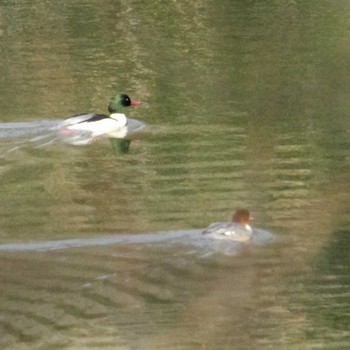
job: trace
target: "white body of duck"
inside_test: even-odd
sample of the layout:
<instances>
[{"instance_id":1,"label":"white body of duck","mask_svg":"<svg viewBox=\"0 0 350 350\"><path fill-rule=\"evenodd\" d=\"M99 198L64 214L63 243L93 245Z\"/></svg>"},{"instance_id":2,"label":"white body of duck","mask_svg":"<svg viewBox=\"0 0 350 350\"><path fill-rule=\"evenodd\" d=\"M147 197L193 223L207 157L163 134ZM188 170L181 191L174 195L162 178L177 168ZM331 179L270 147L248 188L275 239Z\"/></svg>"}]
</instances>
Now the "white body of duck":
<instances>
[{"instance_id":1,"label":"white body of duck","mask_svg":"<svg viewBox=\"0 0 350 350\"><path fill-rule=\"evenodd\" d=\"M218 222L211 224L208 228L203 231L203 235L209 238L216 239L231 240L241 242L247 241L251 239L253 234L253 228L247 223L253 219L250 216L249 211L245 209L238 209L234 214L231 222Z\"/></svg>"},{"instance_id":2,"label":"white body of duck","mask_svg":"<svg viewBox=\"0 0 350 350\"><path fill-rule=\"evenodd\" d=\"M144 123L135 119L128 118L126 115L120 112L122 108L142 103L137 101L133 101L126 95L123 94L113 97L108 107L110 115L89 113L75 115L64 120L61 124L58 129L59 134L65 142L75 145L86 145L98 138L116 138L121 139L128 138L132 135L140 131L145 127Z\"/></svg>"},{"instance_id":3,"label":"white body of duck","mask_svg":"<svg viewBox=\"0 0 350 350\"><path fill-rule=\"evenodd\" d=\"M121 139L125 138L129 138L134 134L140 131L145 127L144 123L135 119L127 118L123 113L114 113L109 116L89 114L74 116L67 119L60 125L59 130L60 135L69 143L75 145L81 145L88 144L99 138L117 138Z\"/></svg>"}]
</instances>

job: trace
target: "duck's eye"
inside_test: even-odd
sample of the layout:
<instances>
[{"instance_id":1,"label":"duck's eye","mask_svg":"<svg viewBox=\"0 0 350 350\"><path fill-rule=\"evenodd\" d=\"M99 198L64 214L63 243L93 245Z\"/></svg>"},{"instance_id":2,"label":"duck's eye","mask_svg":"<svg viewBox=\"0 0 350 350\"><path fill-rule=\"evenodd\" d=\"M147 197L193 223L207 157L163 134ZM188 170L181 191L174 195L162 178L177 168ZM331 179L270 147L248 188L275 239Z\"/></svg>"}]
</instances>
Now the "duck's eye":
<instances>
[{"instance_id":1,"label":"duck's eye","mask_svg":"<svg viewBox=\"0 0 350 350\"><path fill-rule=\"evenodd\" d=\"M123 93L120 97L120 101L121 105L125 107L126 106L130 106L131 102L130 98L128 98L130 97L124 94Z\"/></svg>"}]
</instances>

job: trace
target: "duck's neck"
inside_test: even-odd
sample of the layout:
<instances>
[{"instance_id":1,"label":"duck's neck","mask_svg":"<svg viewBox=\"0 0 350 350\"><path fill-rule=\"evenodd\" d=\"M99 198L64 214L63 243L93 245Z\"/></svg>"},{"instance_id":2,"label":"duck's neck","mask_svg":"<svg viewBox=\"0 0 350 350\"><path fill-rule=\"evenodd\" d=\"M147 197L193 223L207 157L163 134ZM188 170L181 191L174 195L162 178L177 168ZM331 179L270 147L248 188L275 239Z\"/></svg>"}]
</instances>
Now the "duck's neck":
<instances>
[{"instance_id":1,"label":"duck's neck","mask_svg":"<svg viewBox=\"0 0 350 350\"><path fill-rule=\"evenodd\" d=\"M112 113L111 115L110 113L110 118L111 118L119 122L120 126L125 126L127 124L127 120L126 116L122 113Z\"/></svg>"},{"instance_id":2,"label":"duck's neck","mask_svg":"<svg viewBox=\"0 0 350 350\"><path fill-rule=\"evenodd\" d=\"M108 110L110 113L111 114L115 114L122 113L122 106L120 105L114 104L110 104L108 108Z\"/></svg>"},{"instance_id":3,"label":"duck's neck","mask_svg":"<svg viewBox=\"0 0 350 350\"><path fill-rule=\"evenodd\" d=\"M252 232L252 229L250 225L248 224L244 224L245 229L251 232Z\"/></svg>"},{"instance_id":4,"label":"duck's neck","mask_svg":"<svg viewBox=\"0 0 350 350\"><path fill-rule=\"evenodd\" d=\"M251 232L252 231L252 227L245 221L232 221L236 224L238 224L242 226L247 230Z\"/></svg>"},{"instance_id":5,"label":"duck's neck","mask_svg":"<svg viewBox=\"0 0 350 350\"><path fill-rule=\"evenodd\" d=\"M109 114L117 113L121 113L122 111L122 104L120 98L117 96L116 96L111 99L109 104L108 107L108 111L111 113Z\"/></svg>"}]
</instances>

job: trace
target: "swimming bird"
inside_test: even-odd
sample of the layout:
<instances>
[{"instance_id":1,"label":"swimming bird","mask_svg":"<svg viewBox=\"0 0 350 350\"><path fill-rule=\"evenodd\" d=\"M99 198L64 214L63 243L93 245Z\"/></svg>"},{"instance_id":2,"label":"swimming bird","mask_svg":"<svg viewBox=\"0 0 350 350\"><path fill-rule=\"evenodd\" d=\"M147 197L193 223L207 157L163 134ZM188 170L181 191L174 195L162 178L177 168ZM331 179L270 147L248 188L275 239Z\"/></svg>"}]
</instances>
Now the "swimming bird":
<instances>
[{"instance_id":1,"label":"swimming bird","mask_svg":"<svg viewBox=\"0 0 350 350\"><path fill-rule=\"evenodd\" d=\"M120 94L113 97L110 101L108 108L110 115L103 114L87 113L78 114L70 117L64 120L59 127L59 135L68 143L76 145L82 145L91 143L95 138L103 137L123 139L144 128L144 123L134 119L129 118L124 114L122 112L123 107L127 107L141 104L141 102L131 100L129 96L125 94Z\"/></svg>"},{"instance_id":2,"label":"swimming bird","mask_svg":"<svg viewBox=\"0 0 350 350\"><path fill-rule=\"evenodd\" d=\"M247 241L252 238L253 229L251 227L248 223L254 219L250 216L250 212L246 209L239 209L232 215L232 221L228 222L218 222L211 224L208 228L203 231L203 235L205 235L208 237L216 239L225 239L237 241Z\"/></svg>"}]
</instances>

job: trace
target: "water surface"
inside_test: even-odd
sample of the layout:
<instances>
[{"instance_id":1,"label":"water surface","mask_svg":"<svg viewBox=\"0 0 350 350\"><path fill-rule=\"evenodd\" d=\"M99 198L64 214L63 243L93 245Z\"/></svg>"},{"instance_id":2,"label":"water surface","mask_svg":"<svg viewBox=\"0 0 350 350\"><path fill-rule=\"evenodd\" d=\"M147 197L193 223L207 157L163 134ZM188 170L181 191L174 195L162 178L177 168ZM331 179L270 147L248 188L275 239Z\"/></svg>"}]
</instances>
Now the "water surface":
<instances>
[{"instance_id":1,"label":"water surface","mask_svg":"<svg viewBox=\"0 0 350 350\"><path fill-rule=\"evenodd\" d=\"M349 153L349 81L348 77L349 5L346 1L215 1L149 2L132 1L18 2L2 0L0 4L0 107L0 166L1 188L0 205L0 347L4 349L309 349L348 349L350 345L349 314L349 222L350 218ZM110 97L120 91L143 101L143 105L128 109L126 114L146 123L147 127L139 139L132 143L128 154L116 156L106 139L84 147L74 147L57 140L54 128L62 118L81 112L105 112ZM237 207L249 207L255 218L254 227L273 233L273 240L233 247L200 240L200 231L212 222L228 220Z\"/></svg>"}]
</instances>

